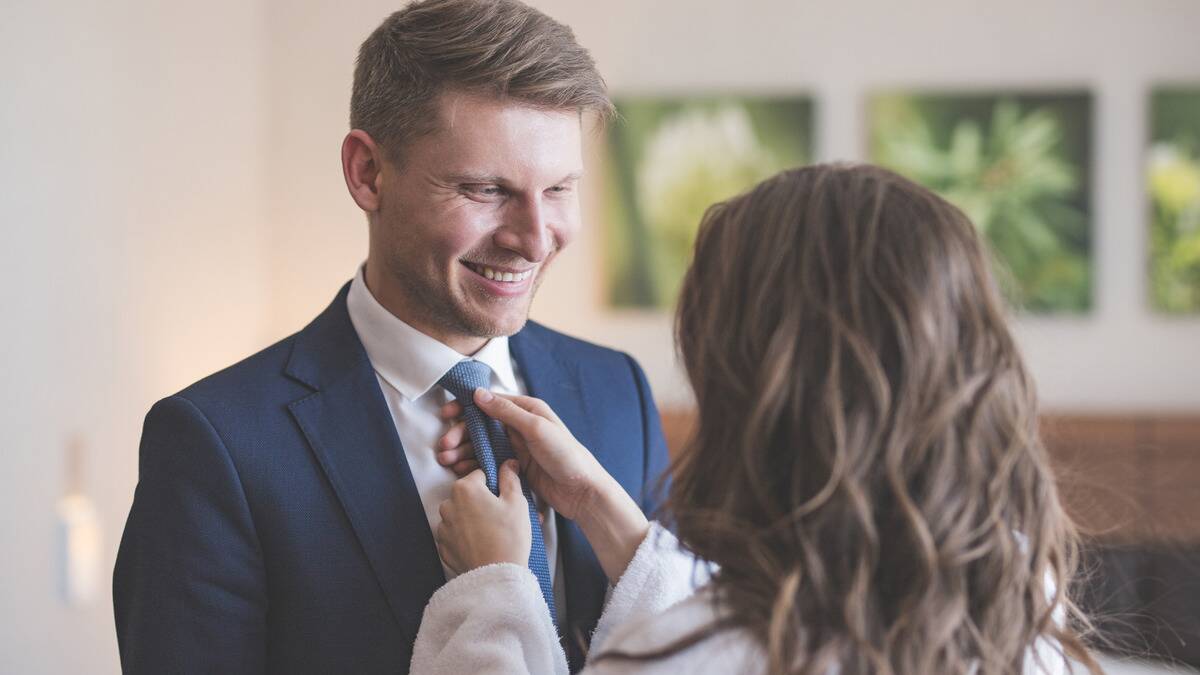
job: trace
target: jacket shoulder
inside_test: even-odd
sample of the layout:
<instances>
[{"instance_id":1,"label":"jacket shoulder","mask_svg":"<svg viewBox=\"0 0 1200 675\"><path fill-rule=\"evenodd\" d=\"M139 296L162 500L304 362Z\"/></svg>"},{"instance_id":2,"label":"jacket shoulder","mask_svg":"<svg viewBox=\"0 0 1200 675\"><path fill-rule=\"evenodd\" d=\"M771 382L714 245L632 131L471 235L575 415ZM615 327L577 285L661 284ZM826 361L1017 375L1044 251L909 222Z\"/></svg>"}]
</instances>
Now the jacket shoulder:
<instances>
[{"instance_id":1,"label":"jacket shoulder","mask_svg":"<svg viewBox=\"0 0 1200 675\"><path fill-rule=\"evenodd\" d=\"M553 345L557 353L571 360L584 362L597 361L603 364L613 364L620 363L625 365L634 361L632 357L624 352L597 344L559 332L544 325L533 321L528 321L522 332L543 343Z\"/></svg>"},{"instance_id":2,"label":"jacket shoulder","mask_svg":"<svg viewBox=\"0 0 1200 675\"><path fill-rule=\"evenodd\" d=\"M266 348L236 363L205 377L177 392L174 396L186 399L209 417L219 417L230 412L260 410L267 406L274 407L298 398L311 390L286 375L285 370L292 352L297 334L293 334Z\"/></svg>"}]
</instances>

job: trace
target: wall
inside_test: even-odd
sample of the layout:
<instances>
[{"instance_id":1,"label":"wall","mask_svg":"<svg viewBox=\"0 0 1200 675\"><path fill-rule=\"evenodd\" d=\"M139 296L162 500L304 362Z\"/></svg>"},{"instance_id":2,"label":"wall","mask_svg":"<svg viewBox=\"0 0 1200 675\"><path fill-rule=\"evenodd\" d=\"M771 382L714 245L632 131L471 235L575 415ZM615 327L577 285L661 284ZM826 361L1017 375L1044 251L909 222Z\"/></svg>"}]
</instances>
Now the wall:
<instances>
[{"instance_id":1,"label":"wall","mask_svg":"<svg viewBox=\"0 0 1200 675\"><path fill-rule=\"evenodd\" d=\"M1145 224L1141 177L1146 91L1153 82L1200 81L1200 4L1186 0L1115 1L1074 0L992 3L946 0L900 3L860 0L832 3L750 0L742 3L618 0L602 3L538 0L532 3L573 27L582 43L591 49L614 92L808 91L818 98L818 154L823 159L859 159L864 156L862 95L873 88L904 86L955 87L1086 87L1095 92L1095 138L1099 160L1094 177L1096 308L1083 318L1022 319L1017 330L1047 406L1062 410L1194 410L1200 407L1200 359L1192 356L1200 340L1200 320L1159 318L1146 309ZM346 128L348 89L357 45L397 3L371 0L344 8L328 2L269 2L272 147L271 163L287 178L272 182L271 218L277 255L272 258L273 319L279 332L299 325L321 307L364 255L366 226L345 193L338 166L337 145ZM606 310L600 301L598 219L594 210L589 233L562 257L535 304L534 316L558 328L633 352L646 367L657 396L667 405L686 403L690 396L674 361L668 317Z\"/></svg>"},{"instance_id":2,"label":"wall","mask_svg":"<svg viewBox=\"0 0 1200 675\"><path fill-rule=\"evenodd\" d=\"M103 574L108 575L136 479L136 445L142 416L152 401L302 326L325 305L365 254L365 224L343 187L337 153L344 132L354 52L363 38L398 2L371 0L347 4L328 0L182 3L7 0L0 8L0 224L0 302L4 315L0 424L6 431L0 494L0 669L2 673L118 672L108 589L88 607L68 608L57 599L53 507L64 487L63 448L78 433L89 450L84 475L105 527ZM574 27L616 91L809 91L819 96L821 158L861 157L862 91L878 85L1086 85L1097 93L1097 310L1086 319L1021 321L1020 334L1046 399L1053 407L1081 410L1200 409L1200 321L1158 319L1145 310L1143 202L1140 169L1145 90L1153 81L1200 80L1200 5L1190 0L1014 2L925 1L744 2L534 0L536 4ZM648 369L656 393L666 404L686 402L688 394L674 365L666 316L609 313L600 304L596 217L586 237L564 255L535 305L535 316L565 330L632 351Z\"/></svg>"},{"instance_id":3,"label":"wall","mask_svg":"<svg viewBox=\"0 0 1200 675\"><path fill-rule=\"evenodd\" d=\"M0 11L0 214L4 241L0 248L0 304L4 316L0 428L5 429L0 494L0 673L119 673L109 586L115 553L136 480L140 420L153 401L265 344L267 292L263 242L262 25L259 6L231 0L215 0L198 6L137 0L45 2L7 0ZM97 506L104 535L99 595L89 605L68 608L59 596L54 504L65 489L64 448L74 435L85 444L84 485Z\"/></svg>"}]
</instances>

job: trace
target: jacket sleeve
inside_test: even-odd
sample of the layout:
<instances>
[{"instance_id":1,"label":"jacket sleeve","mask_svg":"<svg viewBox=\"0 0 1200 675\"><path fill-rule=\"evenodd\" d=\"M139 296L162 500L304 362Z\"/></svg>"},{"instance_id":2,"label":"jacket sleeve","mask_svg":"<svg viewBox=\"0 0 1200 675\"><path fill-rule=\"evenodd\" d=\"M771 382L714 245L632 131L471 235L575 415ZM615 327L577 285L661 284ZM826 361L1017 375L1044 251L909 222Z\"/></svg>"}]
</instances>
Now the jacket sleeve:
<instances>
[{"instance_id":1,"label":"jacket sleeve","mask_svg":"<svg viewBox=\"0 0 1200 675\"><path fill-rule=\"evenodd\" d=\"M642 493L639 497L639 504L648 517L652 518L660 504L669 483L665 480L660 483L660 478L664 477L669 463L667 446L662 429L661 418L643 370L633 358L626 355L630 367L638 390L643 426L643 474L645 478Z\"/></svg>"},{"instance_id":2,"label":"jacket sleeve","mask_svg":"<svg viewBox=\"0 0 1200 675\"><path fill-rule=\"evenodd\" d=\"M118 554L114 575L113 597L122 668L125 673L261 673L265 671L267 605L262 554L239 476L224 443L203 413L187 399L177 396L157 402L146 417L140 449L139 481Z\"/></svg>"}]
</instances>

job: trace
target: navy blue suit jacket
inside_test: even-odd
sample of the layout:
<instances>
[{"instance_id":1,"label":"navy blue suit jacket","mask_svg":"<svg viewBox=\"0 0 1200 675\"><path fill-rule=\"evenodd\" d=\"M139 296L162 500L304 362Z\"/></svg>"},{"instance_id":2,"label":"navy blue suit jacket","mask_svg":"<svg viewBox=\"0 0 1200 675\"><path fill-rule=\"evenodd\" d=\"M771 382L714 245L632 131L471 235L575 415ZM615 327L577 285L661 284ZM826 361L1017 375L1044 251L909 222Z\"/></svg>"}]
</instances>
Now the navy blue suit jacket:
<instances>
[{"instance_id":1,"label":"navy blue suit jacket","mask_svg":"<svg viewBox=\"0 0 1200 675\"><path fill-rule=\"evenodd\" d=\"M445 579L429 526L377 378L350 321L345 302L348 284L321 315L299 333L154 405L146 417L140 449L139 480L114 571L114 603L122 666L126 673L406 673L424 606ZM667 460L656 407L641 369L629 356L570 338L531 322L509 344L530 393L548 402L576 436L648 512L655 506L650 490ZM581 666L580 640L590 636L602 607L608 581L576 524L559 517L559 548L566 579L567 646L574 670Z\"/></svg>"}]
</instances>

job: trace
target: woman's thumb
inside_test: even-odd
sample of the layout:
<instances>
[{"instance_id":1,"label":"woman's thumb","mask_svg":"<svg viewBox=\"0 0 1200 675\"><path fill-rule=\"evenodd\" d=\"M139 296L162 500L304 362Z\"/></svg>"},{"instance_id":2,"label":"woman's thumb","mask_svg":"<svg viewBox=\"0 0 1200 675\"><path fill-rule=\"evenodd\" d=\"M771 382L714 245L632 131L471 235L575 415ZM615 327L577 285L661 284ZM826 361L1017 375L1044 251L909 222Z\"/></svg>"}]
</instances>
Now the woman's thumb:
<instances>
[{"instance_id":1,"label":"woman's thumb","mask_svg":"<svg viewBox=\"0 0 1200 675\"><path fill-rule=\"evenodd\" d=\"M507 412L507 406L504 405L509 402L483 387L477 387L473 393L473 398L476 405L490 416L499 419Z\"/></svg>"},{"instance_id":2,"label":"woman's thumb","mask_svg":"<svg viewBox=\"0 0 1200 675\"><path fill-rule=\"evenodd\" d=\"M487 389L480 387L474 391L474 400L476 404L484 413L500 422L521 432L525 431L527 413L513 402L501 396L497 396Z\"/></svg>"}]
</instances>

